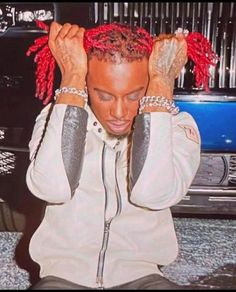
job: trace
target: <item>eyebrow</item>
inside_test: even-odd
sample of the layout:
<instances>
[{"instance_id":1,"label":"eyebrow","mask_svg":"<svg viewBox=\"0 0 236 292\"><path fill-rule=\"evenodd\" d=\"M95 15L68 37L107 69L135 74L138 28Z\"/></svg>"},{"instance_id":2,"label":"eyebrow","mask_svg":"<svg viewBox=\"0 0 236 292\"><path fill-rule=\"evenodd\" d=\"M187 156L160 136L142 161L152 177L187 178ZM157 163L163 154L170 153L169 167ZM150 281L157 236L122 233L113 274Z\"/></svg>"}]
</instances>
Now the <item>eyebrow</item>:
<instances>
[{"instance_id":1,"label":"eyebrow","mask_svg":"<svg viewBox=\"0 0 236 292\"><path fill-rule=\"evenodd\" d=\"M94 90L107 94L112 95L110 96L115 96L113 94L105 90L97 88L94 88ZM144 86L139 88L138 88L124 95L129 95L137 92L142 90L143 88L144 90Z\"/></svg>"}]
</instances>

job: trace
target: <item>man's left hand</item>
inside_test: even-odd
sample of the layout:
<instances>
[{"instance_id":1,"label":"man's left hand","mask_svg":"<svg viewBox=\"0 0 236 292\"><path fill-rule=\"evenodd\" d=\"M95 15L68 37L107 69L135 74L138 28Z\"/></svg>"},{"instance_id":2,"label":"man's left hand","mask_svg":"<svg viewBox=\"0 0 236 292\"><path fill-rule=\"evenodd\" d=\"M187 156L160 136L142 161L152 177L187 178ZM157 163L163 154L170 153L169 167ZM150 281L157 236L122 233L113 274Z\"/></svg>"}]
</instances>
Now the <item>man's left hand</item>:
<instances>
[{"instance_id":1,"label":"man's left hand","mask_svg":"<svg viewBox=\"0 0 236 292\"><path fill-rule=\"evenodd\" d=\"M179 75L182 69L187 61L187 45L184 34L178 33L174 35L170 34L161 34L154 40L153 49L149 59L149 75L150 79L148 88L147 95L163 95L171 99L173 95L174 81Z\"/></svg>"}]
</instances>

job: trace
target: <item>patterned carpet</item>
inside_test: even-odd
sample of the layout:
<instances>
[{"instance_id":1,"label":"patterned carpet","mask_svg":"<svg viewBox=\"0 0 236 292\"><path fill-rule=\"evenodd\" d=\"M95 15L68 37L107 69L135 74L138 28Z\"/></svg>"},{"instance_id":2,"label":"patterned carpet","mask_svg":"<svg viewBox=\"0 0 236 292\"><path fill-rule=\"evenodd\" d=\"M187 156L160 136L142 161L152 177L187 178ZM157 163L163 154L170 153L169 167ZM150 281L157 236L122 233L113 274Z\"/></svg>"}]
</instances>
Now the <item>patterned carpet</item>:
<instances>
[{"instance_id":1,"label":"patterned carpet","mask_svg":"<svg viewBox=\"0 0 236 292\"><path fill-rule=\"evenodd\" d=\"M186 285L192 284L192 287L204 288L214 288L218 289L223 288L229 289L236 288L236 220L210 219L180 218L175 218L175 223L180 249L179 255L175 262L163 269L165 275L171 280L179 284Z\"/></svg>"},{"instance_id":2,"label":"patterned carpet","mask_svg":"<svg viewBox=\"0 0 236 292\"><path fill-rule=\"evenodd\" d=\"M163 268L164 275L172 281L182 285L186 285L195 289L209 289L213 288L222 289L236 289L236 220L224 219L207 219L185 218L175 218L174 220L180 248L179 257L170 265ZM21 241L22 237L22 233L12 232L0 232L0 289L13 290L24 290L29 288L31 282L27 269L22 267L17 261L15 257L16 249ZM26 251L18 249L21 259L28 261L25 257Z\"/></svg>"}]
</instances>

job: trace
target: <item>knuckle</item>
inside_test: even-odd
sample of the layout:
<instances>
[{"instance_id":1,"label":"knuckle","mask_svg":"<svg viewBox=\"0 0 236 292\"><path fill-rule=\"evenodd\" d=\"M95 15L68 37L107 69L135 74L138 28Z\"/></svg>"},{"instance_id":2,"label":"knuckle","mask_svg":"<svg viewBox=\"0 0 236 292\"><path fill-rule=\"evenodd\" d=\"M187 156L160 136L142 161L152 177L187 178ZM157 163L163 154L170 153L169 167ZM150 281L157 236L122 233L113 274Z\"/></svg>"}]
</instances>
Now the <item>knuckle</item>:
<instances>
[{"instance_id":1,"label":"knuckle","mask_svg":"<svg viewBox=\"0 0 236 292\"><path fill-rule=\"evenodd\" d=\"M85 32L85 28L81 27L79 29L80 34L81 33Z\"/></svg>"},{"instance_id":2,"label":"knuckle","mask_svg":"<svg viewBox=\"0 0 236 292\"><path fill-rule=\"evenodd\" d=\"M50 26L51 28L55 28L58 24L56 21L52 21L51 25Z\"/></svg>"},{"instance_id":3,"label":"knuckle","mask_svg":"<svg viewBox=\"0 0 236 292\"><path fill-rule=\"evenodd\" d=\"M66 27L70 27L72 25L70 23L66 23L62 26Z\"/></svg>"},{"instance_id":4,"label":"knuckle","mask_svg":"<svg viewBox=\"0 0 236 292\"><path fill-rule=\"evenodd\" d=\"M78 25L74 24L72 26L71 24L71 29L78 29L80 27Z\"/></svg>"},{"instance_id":5,"label":"knuckle","mask_svg":"<svg viewBox=\"0 0 236 292\"><path fill-rule=\"evenodd\" d=\"M57 43L63 40L64 38L62 34L63 33L59 33L57 37L56 38L55 42Z\"/></svg>"}]
</instances>

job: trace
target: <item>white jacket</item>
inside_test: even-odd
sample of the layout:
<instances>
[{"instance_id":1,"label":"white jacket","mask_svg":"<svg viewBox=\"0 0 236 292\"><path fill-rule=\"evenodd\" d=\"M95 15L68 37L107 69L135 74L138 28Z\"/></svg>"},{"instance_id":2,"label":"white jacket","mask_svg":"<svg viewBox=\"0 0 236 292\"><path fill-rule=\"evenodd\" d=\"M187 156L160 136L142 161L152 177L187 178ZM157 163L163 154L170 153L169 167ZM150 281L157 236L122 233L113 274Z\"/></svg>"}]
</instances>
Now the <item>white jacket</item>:
<instances>
[{"instance_id":1,"label":"white jacket","mask_svg":"<svg viewBox=\"0 0 236 292\"><path fill-rule=\"evenodd\" d=\"M84 152L84 157L79 181L73 191L68 173L77 164L72 155L77 155L76 151L69 150L73 139L71 132L78 130L71 117L66 122L71 124L70 131L64 130L65 114L69 107L64 104L56 104L53 109L44 136L35 159L35 154L42 135L49 109L47 105L37 118L29 146L31 159L26 178L29 189L36 196L48 202L43 220L31 239L30 246L30 252L32 259L40 264L40 276L54 275L82 285L95 288L99 286L110 287L124 283L152 273L161 273L157 265L167 265L176 259L178 251L178 246L171 214L169 207L178 203L187 192L199 166L200 158L200 137L196 123L188 113L182 112L175 116L164 112L157 112L143 115L149 118L149 129L141 129L143 116L139 115L140 123L135 122L136 141L129 143L128 138L119 139L109 137L87 105L88 120ZM64 136L63 148L67 143L72 168L66 172L65 163L62 152L62 136L68 134L66 142ZM144 141L139 141L139 131L143 131ZM131 189L129 180L133 180ZM136 177L132 178L131 171Z\"/></svg>"}]
</instances>

